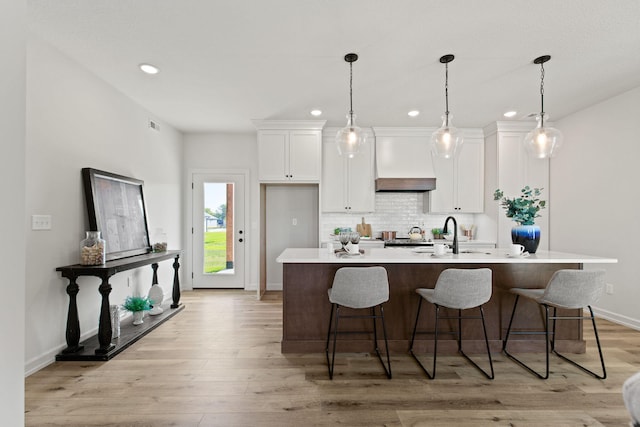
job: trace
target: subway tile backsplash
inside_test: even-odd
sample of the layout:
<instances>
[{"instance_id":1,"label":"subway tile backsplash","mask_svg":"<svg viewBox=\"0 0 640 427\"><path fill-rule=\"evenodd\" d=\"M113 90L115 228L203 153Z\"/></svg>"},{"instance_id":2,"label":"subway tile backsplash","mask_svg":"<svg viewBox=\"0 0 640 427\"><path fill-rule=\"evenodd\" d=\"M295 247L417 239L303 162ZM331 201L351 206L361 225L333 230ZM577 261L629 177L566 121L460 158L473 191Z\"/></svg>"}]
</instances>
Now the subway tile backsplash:
<instances>
[{"instance_id":1,"label":"subway tile backsplash","mask_svg":"<svg viewBox=\"0 0 640 427\"><path fill-rule=\"evenodd\" d=\"M321 230L321 240L326 240L336 227L351 227L354 231L364 216L366 223L371 224L374 237L378 237L382 231L397 231L397 237L407 237L411 227L418 226L426 230L426 236L430 238L430 229L435 228L442 228L447 215L431 214L423 213L423 197L427 197L427 193L375 193L375 212L369 213L354 213L350 214L340 213L322 213L320 226ZM457 214L453 214L459 226L473 224L474 214Z\"/></svg>"}]
</instances>

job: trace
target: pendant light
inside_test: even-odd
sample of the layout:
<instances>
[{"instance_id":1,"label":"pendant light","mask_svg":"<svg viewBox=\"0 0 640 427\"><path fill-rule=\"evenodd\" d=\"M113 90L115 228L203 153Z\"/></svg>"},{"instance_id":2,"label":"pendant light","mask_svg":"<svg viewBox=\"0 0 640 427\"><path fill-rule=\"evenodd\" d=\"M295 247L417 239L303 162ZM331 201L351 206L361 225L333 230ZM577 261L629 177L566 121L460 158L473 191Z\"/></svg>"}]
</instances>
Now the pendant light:
<instances>
[{"instance_id":1,"label":"pendant light","mask_svg":"<svg viewBox=\"0 0 640 427\"><path fill-rule=\"evenodd\" d=\"M355 116L353 112L352 91L352 68L353 62L357 61L358 55L354 53L349 53L345 55L344 60L349 63L350 69L350 109L347 115L347 124L343 129L339 130L336 136L336 143L339 154L351 158L353 158L362 144L366 143L366 134L355 123Z\"/></svg>"},{"instance_id":2,"label":"pendant light","mask_svg":"<svg viewBox=\"0 0 640 427\"><path fill-rule=\"evenodd\" d=\"M463 142L463 138L462 134L458 129L451 125L451 120L452 116L449 111L448 104L448 64L454 60L454 55L449 54L441 57L439 62L445 64L445 113L442 117L443 123L441 127L433 133L431 138L432 154L439 157L449 159L455 157Z\"/></svg>"},{"instance_id":3,"label":"pendant light","mask_svg":"<svg viewBox=\"0 0 640 427\"><path fill-rule=\"evenodd\" d=\"M545 125L544 121L547 117L544 108L544 75L545 77L544 64L552 58L548 54L537 58L532 62L535 64L540 64L541 68L540 97L541 96L541 113L535 117L538 122L537 127L531 131L525 136L524 143L526 150L532 157L542 159L553 157L557 152L563 141L563 135L559 130Z\"/></svg>"}]
</instances>

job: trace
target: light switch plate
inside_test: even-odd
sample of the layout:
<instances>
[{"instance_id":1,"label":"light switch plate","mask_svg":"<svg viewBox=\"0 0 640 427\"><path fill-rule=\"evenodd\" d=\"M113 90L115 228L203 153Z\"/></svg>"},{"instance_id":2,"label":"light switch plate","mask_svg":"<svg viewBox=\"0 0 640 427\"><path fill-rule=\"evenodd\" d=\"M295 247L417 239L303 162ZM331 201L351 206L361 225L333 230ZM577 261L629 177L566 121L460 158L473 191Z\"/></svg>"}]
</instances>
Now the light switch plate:
<instances>
[{"instance_id":1,"label":"light switch plate","mask_svg":"<svg viewBox=\"0 0 640 427\"><path fill-rule=\"evenodd\" d=\"M32 230L51 230L52 226L52 219L51 215L32 215Z\"/></svg>"}]
</instances>

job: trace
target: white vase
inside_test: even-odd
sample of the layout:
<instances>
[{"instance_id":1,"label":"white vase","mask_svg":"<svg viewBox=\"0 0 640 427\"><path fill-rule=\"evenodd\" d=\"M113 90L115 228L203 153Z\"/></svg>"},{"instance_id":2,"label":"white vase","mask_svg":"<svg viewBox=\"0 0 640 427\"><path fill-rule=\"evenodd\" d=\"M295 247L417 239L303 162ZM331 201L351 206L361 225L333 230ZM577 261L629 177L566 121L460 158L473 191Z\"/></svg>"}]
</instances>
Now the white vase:
<instances>
[{"instance_id":1,"label":"white vase","mask_svg":"<svg viewBox=\"0 0 640 427\"><path fill-rule=\"evenodd\" d=\"M133 325L138 325L143 324L143 321L144 311L134 311L133 313L132 311L133 319Z\"/></svg>"},{"instance_id":2,"label":"white vase","mask_svg":"<svg viewBox=\"0 0 640 427\"><path fill-rule=\"evenodd\" d=\"M161 305L164 299L164 294L162 288L157 284L153 284L148 294L148 298L151 302L152 306L151 310L149 310L149 315L157 315L163 313L163 309L162 309Z\"/></svg>"}]
</instances>

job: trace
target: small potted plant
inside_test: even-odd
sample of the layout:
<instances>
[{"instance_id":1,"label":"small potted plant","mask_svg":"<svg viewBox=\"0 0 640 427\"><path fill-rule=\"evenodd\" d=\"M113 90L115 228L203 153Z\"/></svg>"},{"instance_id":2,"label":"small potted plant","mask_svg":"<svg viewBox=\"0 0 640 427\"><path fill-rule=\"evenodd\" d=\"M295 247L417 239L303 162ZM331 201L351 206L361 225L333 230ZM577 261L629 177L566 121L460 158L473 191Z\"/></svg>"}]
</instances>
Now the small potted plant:
<instances>
[{"instance_id":1,"label":"small potted plant","mask_svg":"<svg viewBox=\"0 0 640 427\"><path fill-rule=\"evenodd\" d=\"M432 234L434 239L441 239L445 238L442 236L442 229L440 228L432 228L431 231Z\"/></svg>"},{"instance_id":2,"label":"small potted plant","mask_svg":"<svg viewBox=\"0 0 640 427\"><path fill-rule=\"evenodd\" d=\"M503 192L499 189L495 190L494 195L494 200L499 201L501 206L505 209L507 217L518 223L518 226L512 228L511 234L513 243L524 245L526 251L530 253L535 253L539 244L540 234L540 227L535 225L535 218L540 217L539 210L546 208L546 201L539 198L542 192L542 188L532 188L526 186L521 189L521 193L519 197L509 198L504 196Z\"/></svg>"},{"instance_id":3,"label":"small potted plant","mask_svg":"<svg viewBox=\"0 0 640 427\"><path fill-rule=\"evenodd\" d=\"M150 300L146 297L136 296L128 296L122 306L126 310L131 311L133 316L133 325L139 325L143 323L143 319L144 311L151 309L151 304Z\"/></svg>"}]
</instances>

